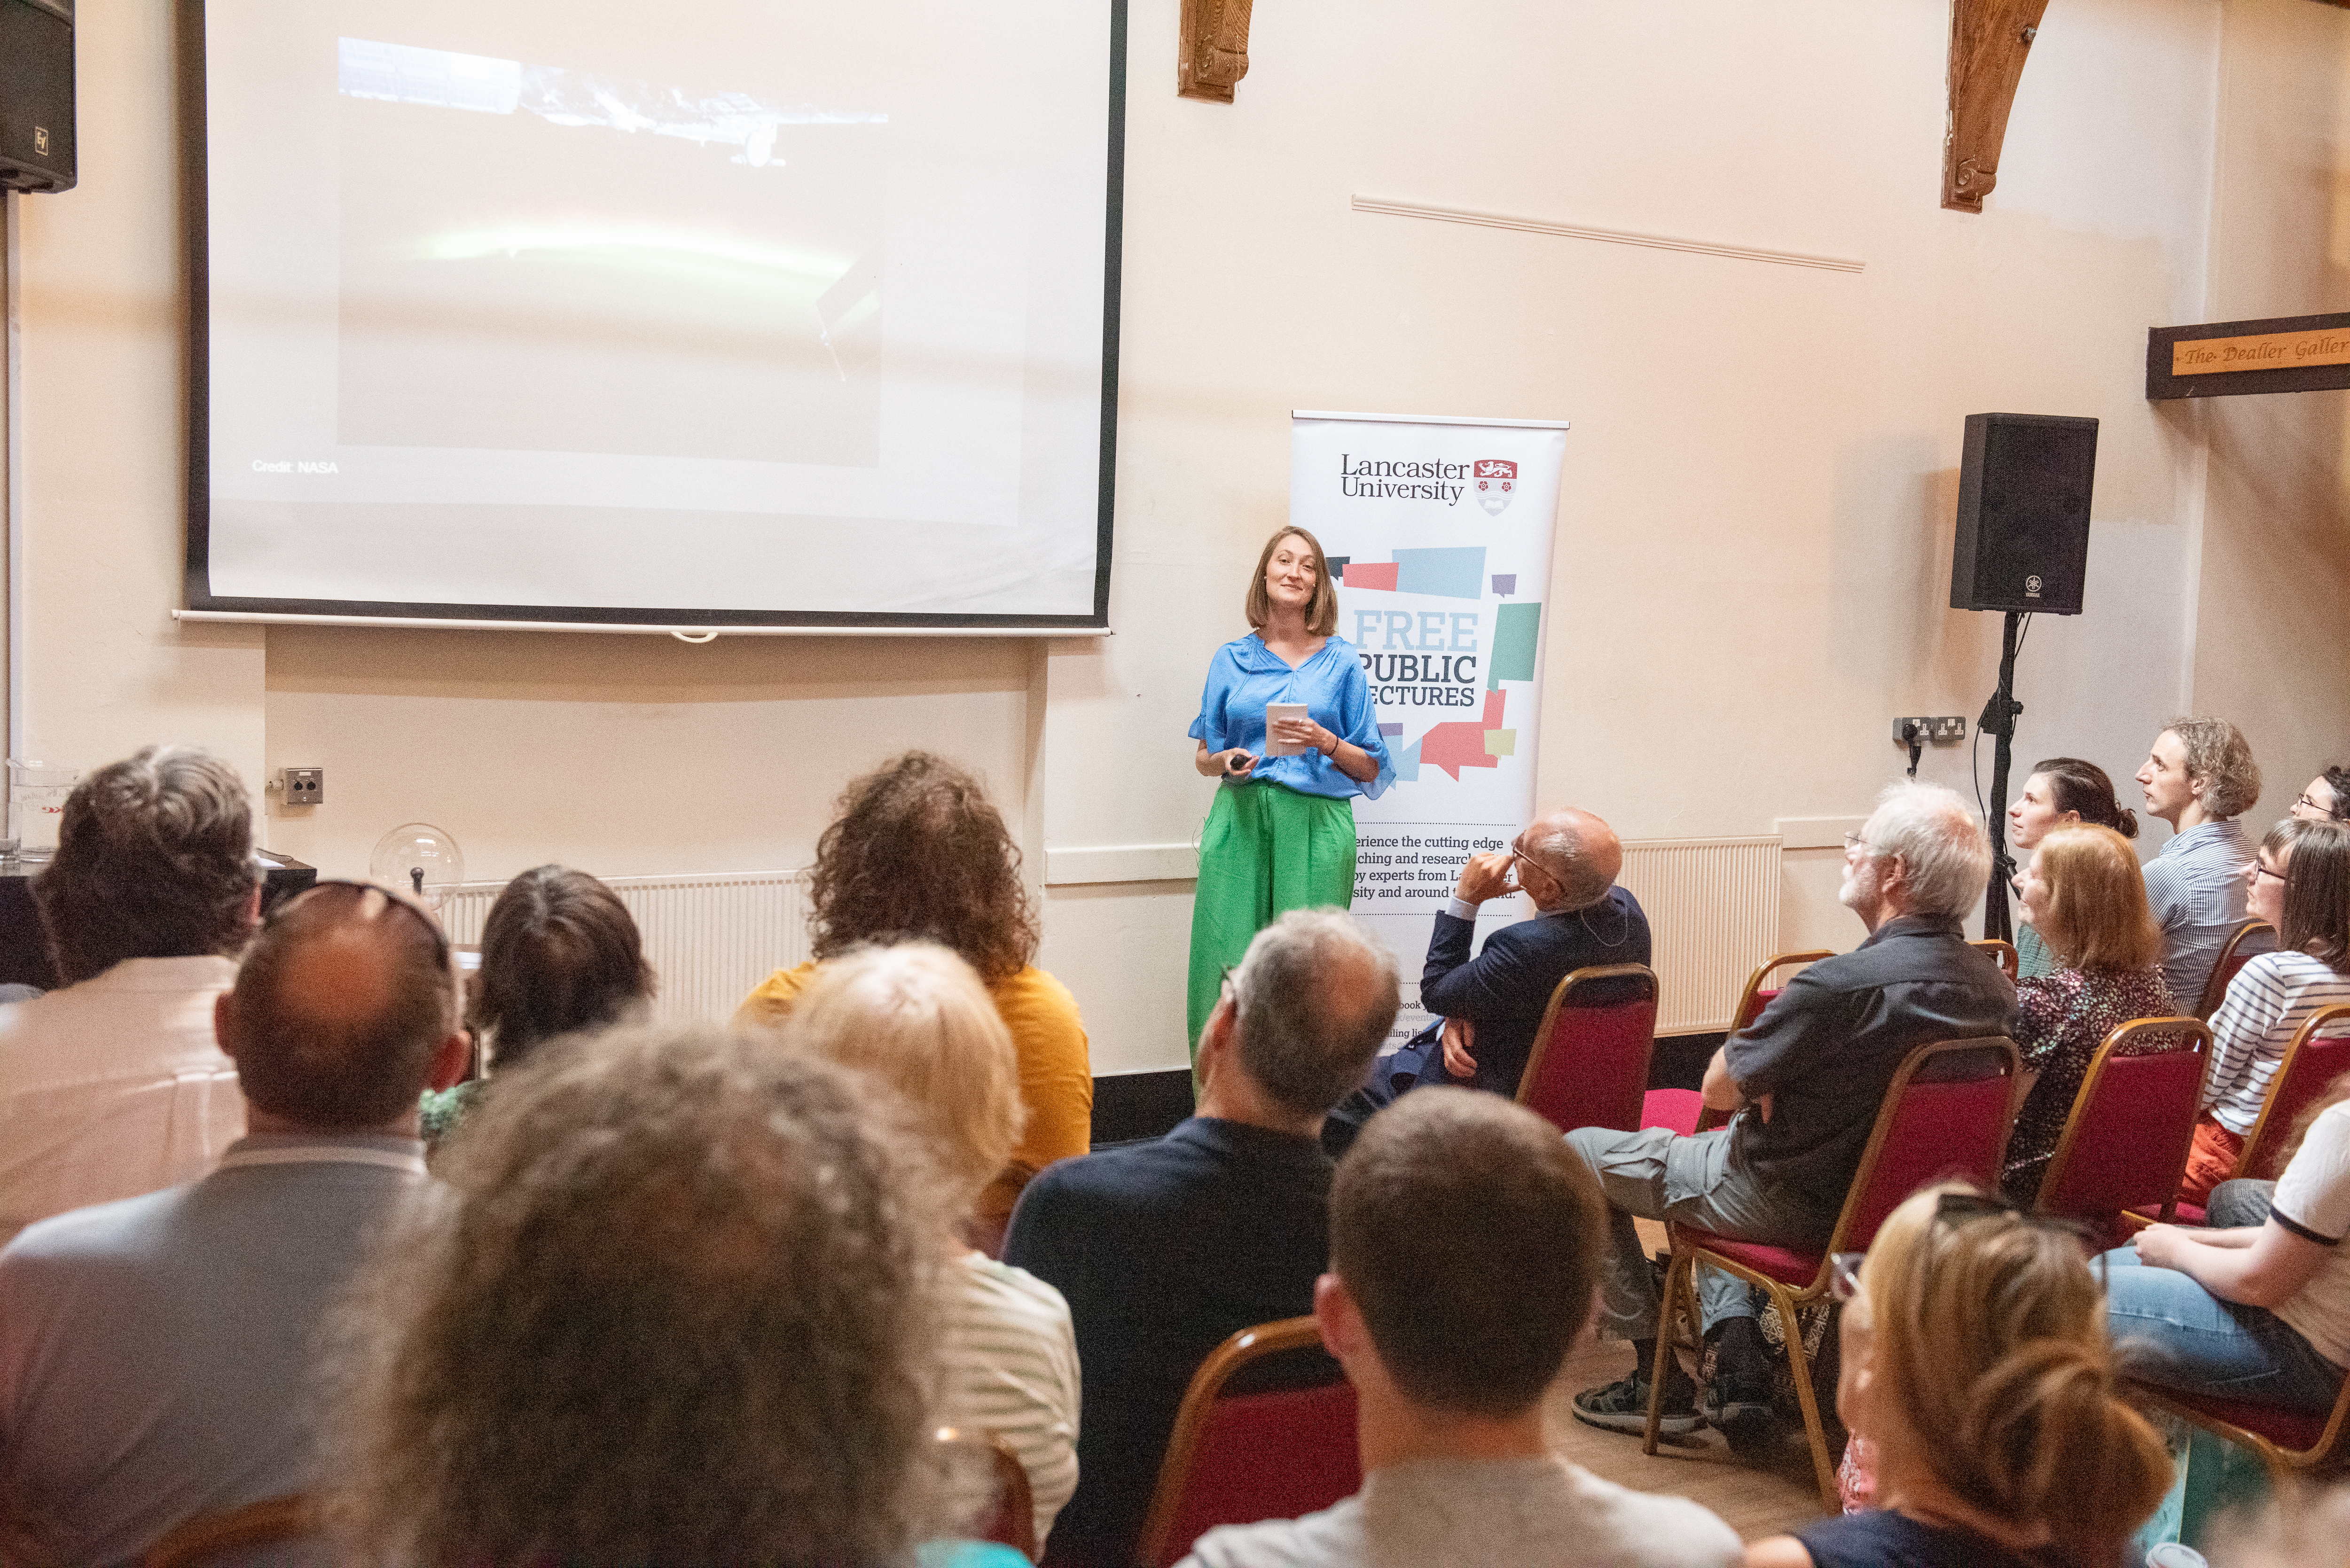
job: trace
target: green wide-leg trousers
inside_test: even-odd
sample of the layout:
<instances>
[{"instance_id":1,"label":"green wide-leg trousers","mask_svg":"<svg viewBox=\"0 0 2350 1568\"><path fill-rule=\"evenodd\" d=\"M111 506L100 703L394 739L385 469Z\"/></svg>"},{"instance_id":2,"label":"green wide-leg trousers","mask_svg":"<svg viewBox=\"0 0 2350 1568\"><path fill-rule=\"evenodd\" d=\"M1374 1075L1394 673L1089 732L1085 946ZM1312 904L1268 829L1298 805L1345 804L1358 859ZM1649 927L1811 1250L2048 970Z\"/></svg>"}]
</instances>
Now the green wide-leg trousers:
<instances>
[{"instance_id":1,"label":"green wide-leg trousers","mask_svg":"<svg viewBox=\"0 0 2350 1568\"><path fill-rule=\"evenodd\" d=\"M1191 935L1187 997L1187 1034L1195 1060L1202 1030L1219 998L1222 972L1242 959L1255 934L1287 910L1325 907L1351 908L1357 845L1352 800L1308 794L1266 781L1220 786L1202 836Z\"/></svg>"}]
</instances>

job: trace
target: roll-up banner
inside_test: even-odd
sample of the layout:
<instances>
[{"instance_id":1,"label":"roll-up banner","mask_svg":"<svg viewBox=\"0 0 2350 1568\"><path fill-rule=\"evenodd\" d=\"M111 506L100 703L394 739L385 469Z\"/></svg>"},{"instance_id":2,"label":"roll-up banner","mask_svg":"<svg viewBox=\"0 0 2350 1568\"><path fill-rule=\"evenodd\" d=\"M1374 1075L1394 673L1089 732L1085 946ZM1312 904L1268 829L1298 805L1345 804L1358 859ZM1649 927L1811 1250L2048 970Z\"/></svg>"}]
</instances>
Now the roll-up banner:
<instances>
[{"instance_id":1,"label":"roll-up banner","mask_svg":"<svg viewBox=\"0 0 2350 1568\"><path fill-rule=\"evenodd\" d=\"M1546 594L1566 422L1294 411L1291 520L1318 537L1339 585L1339 633L1358 649L1397 777L1378 800L1356 799L1358 852L1353 912L1398 955L1405 1001L1390 1045L1425 1024L1417 988L1433 924L1470 854L1504 848L1534 814ZM1483 905L1479 936L1533 912L1522 895Z\"/></svg>"}]
</instances>

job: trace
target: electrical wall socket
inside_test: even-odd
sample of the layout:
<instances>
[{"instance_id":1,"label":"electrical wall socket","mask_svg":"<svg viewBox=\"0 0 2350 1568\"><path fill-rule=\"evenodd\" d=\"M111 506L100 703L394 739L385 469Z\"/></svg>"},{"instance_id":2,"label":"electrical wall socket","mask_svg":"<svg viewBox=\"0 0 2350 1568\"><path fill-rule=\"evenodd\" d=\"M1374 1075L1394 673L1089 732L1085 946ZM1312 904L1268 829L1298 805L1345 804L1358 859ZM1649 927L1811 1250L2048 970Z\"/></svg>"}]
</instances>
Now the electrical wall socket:
<instances>
[{"instance_id":1,"label":"electrical wall socket","mask_svg":"<svg viewBox=\"0 0 2350 1568\"><path fill-rule=\"evenodd\" d=\"M1966 720L1961 716L1912 716L1894 719L1892 725L1892 737L1896 743L1906 746L1914 739L1923 742L1941 744L1963 742L1967 735Z\"/></svg>"},{"instance_id":2,"label":"electrical wall socket","mask_svg":"<svg viewBox=\"0 0 2350 1568\"><path fill-rule=\"evenodd\" d=\"M323 767L288 767L282 770L284 802L287 806L309 806L323 804Z\"/></svg>"}]
</instances>

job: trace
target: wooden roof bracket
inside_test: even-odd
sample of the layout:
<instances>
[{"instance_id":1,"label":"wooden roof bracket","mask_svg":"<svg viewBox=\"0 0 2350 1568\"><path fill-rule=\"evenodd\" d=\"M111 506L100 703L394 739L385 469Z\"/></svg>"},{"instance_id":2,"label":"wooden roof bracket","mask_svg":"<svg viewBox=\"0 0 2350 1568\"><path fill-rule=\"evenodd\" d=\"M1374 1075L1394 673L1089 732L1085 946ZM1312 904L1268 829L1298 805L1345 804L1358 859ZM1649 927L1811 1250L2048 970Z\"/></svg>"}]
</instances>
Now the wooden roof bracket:
<instances>
[{"instance_id":1,"label":"wooden roof bracket","mask_svg":"<svg viewBox=\"0 0 2350 1568\"><path fill-rule=\"evenodd\" d=\"M1952 0L1948 78L1949 113L1940 205L1946 209L1980 213L1984 197L1995 186L2002 140L2023 66L2049 0Z\"/></svg>"},{"instance_id":2,"label":"wooden roof bracket","mask_svg":"<svg viewBox=\"0 0 2350 1568\"><path fill-rule=\"evenodd\" d=\"M1253 0L1181 0L1178 64L1178 96L1228 104L1233 101L1235 85L1248 71L1247 42Z\"/></svg>"}]
</instances>

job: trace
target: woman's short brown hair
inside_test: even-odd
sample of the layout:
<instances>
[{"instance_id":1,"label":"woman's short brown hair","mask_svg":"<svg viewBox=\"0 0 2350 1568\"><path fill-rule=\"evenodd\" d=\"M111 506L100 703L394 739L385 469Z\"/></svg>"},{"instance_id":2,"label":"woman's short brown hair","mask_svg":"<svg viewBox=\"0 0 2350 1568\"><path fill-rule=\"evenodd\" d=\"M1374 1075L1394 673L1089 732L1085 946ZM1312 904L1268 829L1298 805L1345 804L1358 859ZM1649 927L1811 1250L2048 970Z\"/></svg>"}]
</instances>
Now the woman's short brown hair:
<instances>
[{"instance_id":1,"label":"woman's short brown hair","mask_svg":"<svg viewBox=\"0 0 2350 1568\"><path fill-rule=\"evenodd\" d=\"M590 874L551 864L523 872L504 888L485 919L481 940L480 983L468 1023L489 1034L498 1068L512 1069L543 1039L612 1024L655 994L657 978L642 953L639 930L627 909L610 888Z\"/></svg>"},{"instance_id":2,"label":"woman's short brown hair","mask_svg":"<svg viewBox=\"0 0 2350 1568\"><path fill-rule=\"evenodd\" d=\"M1302 539L1312 553L1315 574L1315 590L1305 612L1305 629L1310 636L1327 637L1336 631L1338 602L1325 553L1313 533L1295 525L1284 525L1270 536L1262 551L1246 596L1245 615L1252 628L1261 628L1272 620L1272 608L1264 580L1272 556L1283 538L1293 536Z\"/></svg>"},{"instance_id":3,"label":"woman's short brown hair","mask_svg":"<svg viewBox=\"0 0 2350 1568\"><path fill-rule=\"evenodd\" d=\"M999 815L972 774L932 754L912 750L851 783L837 803L837 816L820 836L811 881L813 957L828 960L863 943L917 938L935 941L958 954L991 985L1007 979L1029 965L1038 940L1034 916L1019 879L1020 856Z\"/></svg>"},{"instance_id":4,"label":"woman's short brown hair","mask_svg":"<svg viewBox=\"0 0 2350 1568\"><path fill-rule=\"evenodd\" d=\"M2310 953L2340 971L2350 972L2350 826L2332 821L2288 818L2279 823L2263 840L2262 847L2273 855L2282 852L2287 856L2278 943L2280 950Z\"/></svg>"},{"instance_id":5,"label":"woman's short brown hair","mask_svg":"<svg viewBox=\"0 0 2350 1568\"><path fill-rule=\"evenodd\" d=\"M2182 717L2170 721L2163 728L2178 738L2185 753L2185 765L2190 785L2202 784L2201 800L2204 813L2211 818L2234 818L2257 802L2262 791L2262 775L2247 741L2233 724L2220 718Z\"/></svg>"},{"instance_id":6,"label":"woman's short brown hair","mask_svg":"<svg viewBox=\"0 0 2350 1568\"><path fill-rule=\"evenodd\" d=\"M2137 970L2158 963L2163 951L2161 931L2151 915L2138 861L2121 835L2109 827L2084 823L2053 829L2039 845L2034 866L2048 892L2038 934L2071 967L2086 971Z\"/></svg>"}]
</instances>

